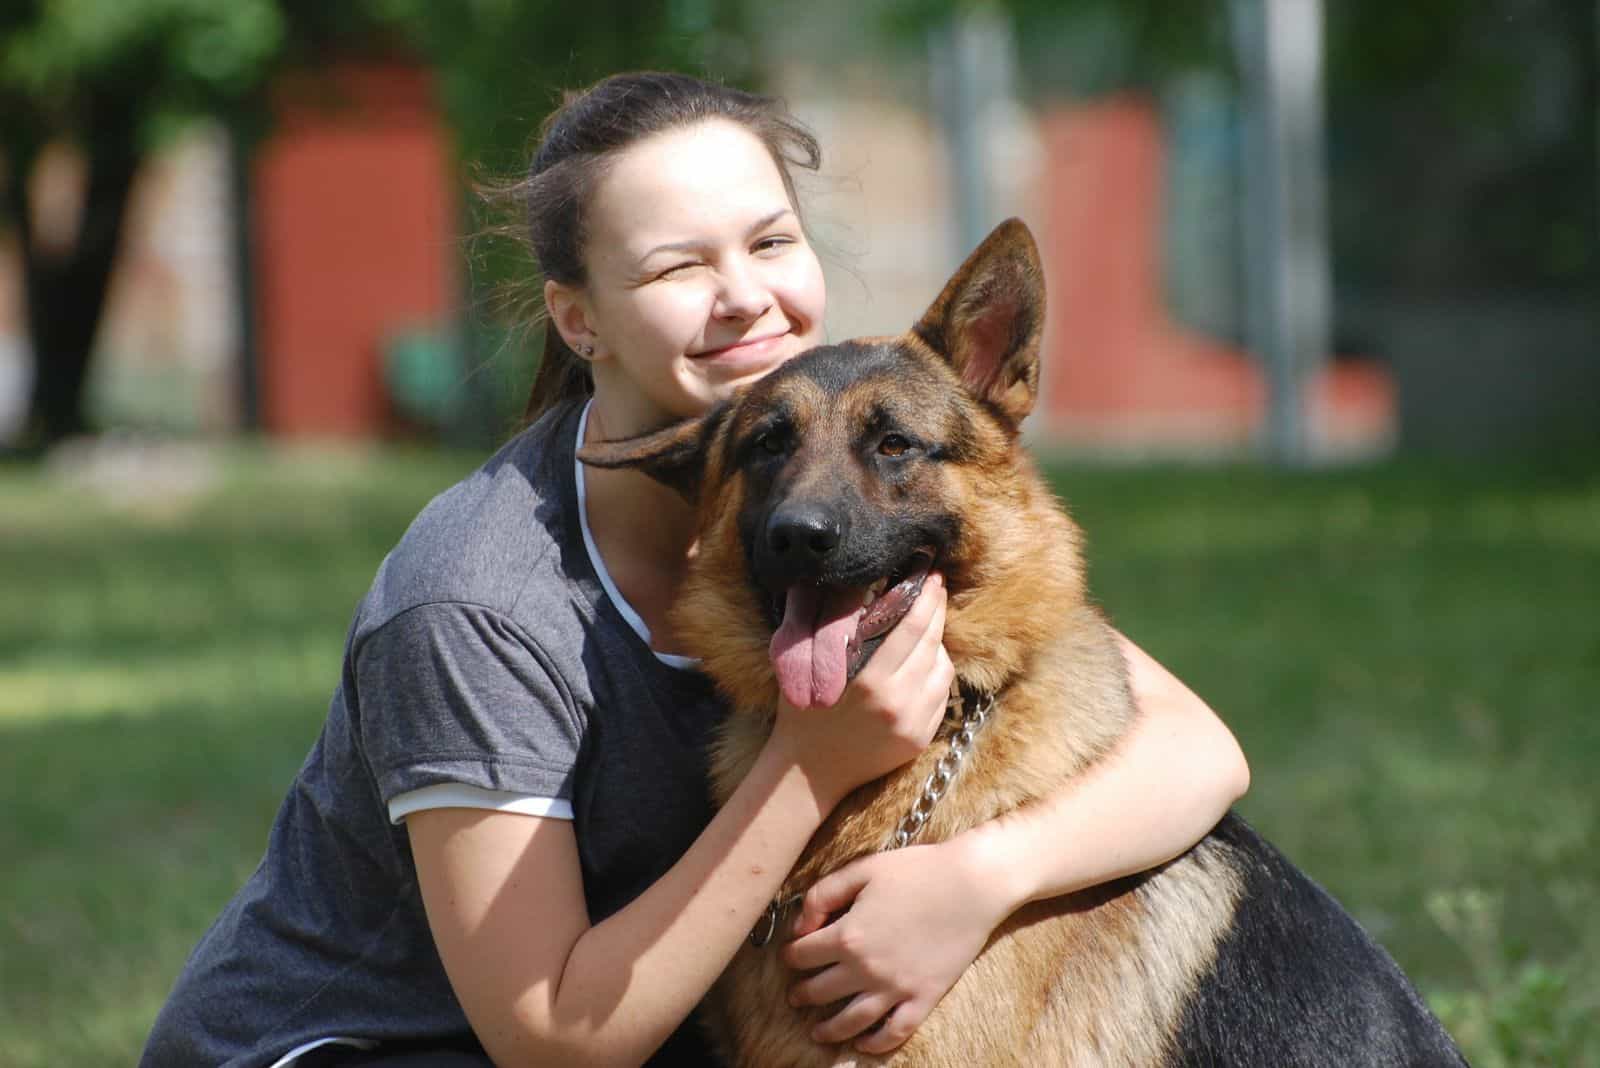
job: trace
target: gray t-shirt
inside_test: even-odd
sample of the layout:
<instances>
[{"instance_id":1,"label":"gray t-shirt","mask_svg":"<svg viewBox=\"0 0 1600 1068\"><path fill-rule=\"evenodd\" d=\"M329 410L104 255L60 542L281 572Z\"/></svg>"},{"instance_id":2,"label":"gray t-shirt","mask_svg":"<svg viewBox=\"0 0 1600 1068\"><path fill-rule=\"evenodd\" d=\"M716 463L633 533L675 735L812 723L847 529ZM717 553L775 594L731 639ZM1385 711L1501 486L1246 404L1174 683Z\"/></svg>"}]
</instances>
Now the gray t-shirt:
<instances>
[{"instance_id":1,"label":"gray t-shirt","mask_svg":"<svg viewBox=\"0 0 1600 1068\"><path fill-rule=\"evenodd\" d=\"M659 660L606 593L586 551L573 469L581 405L560 405L424 510L380 568L347 637L342 674L325 725L277 815L261 865L197 945L153 1028L141 1063L151 1068L194 1065L267 1066L296 1048L329 1036L410 1041L470 1034L429 934L405 827L390 822L389 801L446 782L570 803L590 919L600 922L658 880L701 831L712 813L705 786L707 742L721 707L704 675ZM691 1020L649 1063L701 1065L712 1060ZM538 922L540 901L523 901L530 924Z\"/></svg>"}]
</instances>

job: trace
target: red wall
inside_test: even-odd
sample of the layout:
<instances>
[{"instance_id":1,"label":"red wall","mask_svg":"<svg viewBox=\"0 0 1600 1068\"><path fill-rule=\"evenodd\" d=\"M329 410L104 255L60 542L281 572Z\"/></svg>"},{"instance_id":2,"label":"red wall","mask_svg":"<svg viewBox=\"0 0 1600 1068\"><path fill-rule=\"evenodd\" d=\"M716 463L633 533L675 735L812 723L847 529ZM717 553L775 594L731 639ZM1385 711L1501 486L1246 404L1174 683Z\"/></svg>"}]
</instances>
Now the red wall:
<instances>
[{"instance_id":1,"label":"red wall","mask_svg":"<svg viewBox=\"0 0 1600 1068\"><path fill-rule=\"evenodd\" d=\"M1038 414L1047 437L1084 446L1179 452L1243 449L1258 438L1264 425L1267 390L1259 362L1248 353L1183 326L1169 316L1162 290L1162 202L1165 162L1164 134L1152 103L1132 96L1056 109L1043 116L1040 128L1047 158L1045 256L1048 288L1047 351L1051 357ZM1320 455L1372 453L1388 447L1394 436L1396 401L1393 381L1382 367L1367 361L1345 359L1327 364L1309 385L1308 410L1313 449Z\"/></svg>"},{"instance_id":2,"label":"red wall","mask_svg":"<svg viewBox=\"0 0 1600 1068\"><path fill-rule=\"evenodd\" d=\"M277 130L256 160L253 177L253 227L263 423L270 432L286 435L376 436L392 424L382 380L382 346L395 332L444 320L454 303L455 216L446 139L436 115L426 74L418 69L394 66L340 68L329 77L285 86L280 93Z\"/></svg>"}]
</instances>

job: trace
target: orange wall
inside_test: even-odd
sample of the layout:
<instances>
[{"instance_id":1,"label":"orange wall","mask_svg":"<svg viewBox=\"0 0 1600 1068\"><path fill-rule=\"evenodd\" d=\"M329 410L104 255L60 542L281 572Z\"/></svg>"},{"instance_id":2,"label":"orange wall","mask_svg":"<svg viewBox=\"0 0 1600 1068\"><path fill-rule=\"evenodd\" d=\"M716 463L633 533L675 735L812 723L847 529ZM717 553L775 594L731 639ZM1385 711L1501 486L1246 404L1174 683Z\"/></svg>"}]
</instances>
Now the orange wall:
<instances>
[{"instance_id":1,"label":"orange wall","mask_svg":"<svg viewBox=\"0 0 1600 1068\"><path fill-rule=\"evenodd\" d=\"M332 98L313 99L291 87L281 97L277 131L260 153L253 170L253 227L263 423L270 432L287 435L377 436L392 424L382 380L382 345L397 332L442 321L454 305L455 219L446 140L433 107L426 74L405 67L344 68L332 75Z\"/></svg>"}]
</instances>

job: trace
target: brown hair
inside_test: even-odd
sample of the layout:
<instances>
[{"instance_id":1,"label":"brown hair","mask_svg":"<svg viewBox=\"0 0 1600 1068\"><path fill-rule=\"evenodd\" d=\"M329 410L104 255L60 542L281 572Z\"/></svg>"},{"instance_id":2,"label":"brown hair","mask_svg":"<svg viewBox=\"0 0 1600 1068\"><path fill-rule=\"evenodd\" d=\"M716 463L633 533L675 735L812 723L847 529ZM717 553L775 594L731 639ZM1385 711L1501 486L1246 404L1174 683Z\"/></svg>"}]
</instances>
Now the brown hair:
<instances>
[{"instance_id":1,"label":"brown hair","mask_svg":"<svg viewBox=\"0 0 1600 1068\"><path fill-rule=\"evenodd\" d=\"M562 106L545 120L526 177L501 191L520 209L527 241L543 278L567 285L585 284L586 209L607 163L618 152L651 135L718 118L738 123L763 143L777 166L792 205L799 210L791 169L796 165L815 172L821 161L817 139L789 113L781 101L675 73L635 72L610 76L586 90L567 94ZM543 354L523 416L529 423L561 400L591 395L593 387L587 364L569 348L553 324L546 322Z\"/></svg>"}]
</instances>

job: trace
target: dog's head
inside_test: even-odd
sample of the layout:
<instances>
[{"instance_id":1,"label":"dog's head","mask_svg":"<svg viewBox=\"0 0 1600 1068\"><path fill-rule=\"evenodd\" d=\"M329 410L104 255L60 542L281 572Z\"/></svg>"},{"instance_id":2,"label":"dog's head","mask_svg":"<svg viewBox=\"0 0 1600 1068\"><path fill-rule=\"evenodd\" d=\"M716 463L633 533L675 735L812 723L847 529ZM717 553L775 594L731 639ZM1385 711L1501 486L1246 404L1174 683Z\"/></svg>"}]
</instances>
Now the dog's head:
<instances>
[{"instance_id":1,"label":"dog's head","mask_svg":"<svg viewBox=\"0 0 1600 1068\"><path fill-rule=\"evenodd\" d=\"M944 573L952 598L946 648L963 590L994 579L993 531L996 523L1013 523L1033 505L1034 481L1018 472L1017 429L1035 402L1045 295L1037 251L1027 227L1013 219L1002 225L968 258L923 317L904 335L824 345L792 360L705 416L642 437L584 447L579 458L594 466L639 468L698 503L700 542L673 623L712 675L736 701L760 702L773 695L772 680L796 706L830 703L914 602L930 569Z\"/></svg>"}]
</instances>

